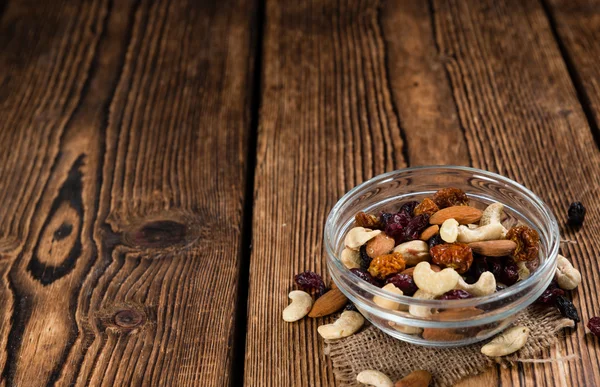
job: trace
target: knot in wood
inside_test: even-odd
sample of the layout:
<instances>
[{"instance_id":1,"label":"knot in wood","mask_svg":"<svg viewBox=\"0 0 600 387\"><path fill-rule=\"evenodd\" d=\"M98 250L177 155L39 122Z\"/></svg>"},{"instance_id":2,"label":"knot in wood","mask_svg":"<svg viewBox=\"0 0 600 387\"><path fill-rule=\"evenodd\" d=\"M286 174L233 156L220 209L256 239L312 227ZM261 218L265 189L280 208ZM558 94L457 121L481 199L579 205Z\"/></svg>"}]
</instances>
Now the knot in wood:
<instances>
[{"instance_id":1,"label":"knot in wood","mask_svg":"<svg viewBox=\"0 0 600 387\"><path fill-rule=\"evenodd\" d=\"M115 325L122 328L131 329L136 327L140 325L144 322L144 318L143 314L137 311L128 309L129 310L122 310L116 313L114 317L114 321Z\"/></svg>"},{"instance_id":2,"label":"knot in wood","mask_svg":"<svg viewBox=\"0 0 600 387\"><path fill-rule=\"evenodd\" d=\"M130 238L132 243L136 246L150 248L163 248L183 243L186 238L187 226L181 223L169 220L160 220L147 223L143 225L133 232Z\"/></svg>"}]
</instances>

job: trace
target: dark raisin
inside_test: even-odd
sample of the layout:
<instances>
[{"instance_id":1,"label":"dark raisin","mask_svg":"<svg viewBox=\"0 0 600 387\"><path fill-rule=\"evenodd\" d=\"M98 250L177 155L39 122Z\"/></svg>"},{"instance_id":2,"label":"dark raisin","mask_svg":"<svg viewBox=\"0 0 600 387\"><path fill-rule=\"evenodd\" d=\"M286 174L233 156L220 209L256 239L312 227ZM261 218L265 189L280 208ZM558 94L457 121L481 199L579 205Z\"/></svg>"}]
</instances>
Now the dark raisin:
<instances>
[{"instance_id":1,"label":"dark raisin","mask_svg":"<svg viewBox=\"0 0 600 387\"><path fill-rule=\"evenodd\" d=\"M388 236L393 237L398 244L402 240L404 228L408 225L411 220L411 216L403 212L399 212L390 216L382 213L382 220L384 224L384 228L385 232Z\"/></svg>"},{"instance_id":2,"label":"dark raisin","mask_svg":"<svg viewBox=\"0 0 600 387\"><path fill-rule=\"evenodd\" d=\"M449 300L466 299L474 297L468 292L464 290L456 289L448 291L438 298L441 300Z\"/></svg>"},{"instance_id":3,"label":"dark raisin","mask_svg":"<svg viewBox=\"0 0 600 387\"><path fill-rule=\"evenodd\" d=\"M394 214L392 213L388 213L382 212L380 215L380 222L383 227L386 227L387 225L391 220Z\"/></svg>"},{"instance_id":4,"label":"dark raisin","mask_svg":"<svg viewBox=\"0 0 600 387\"><path fill-rule=\"evenodd\" d=\"M302 290L307 291L316 291L318 296L324 294L326 289L324 282L321 276L313 272L309 271L306 271L295 275L294 279L296 283Z\"/></svg>"},{"instance_id":5,"label":"dark raisin","mask_svg":"<svg viewBox=\"0 0 600 387\"><path fill-rule=\"evenodd\" d=\"M547 288L542 294L536 301L536 303L541 304L550 305L554 305L557 296L562 296L566 293L563 290L559 288L556 282L552 281Z\"/></svg>"},{"instance_id":6,"label":"dark raisin","mask_svg":"<svg viewBox=\"0 0 600 387\"><path fill-rule=\"evenodd\" d=\"M468 271L465 274L467 278L466 282L470 284L475 283L479 278L483 272L489 271L488 266L487 257L474 254L474 259L472 264Z\"/></svg>"},{"instance_id":7,"label":"dark raisin","mask_svg":"<svg viewBox=\"0 0 600 387\"><path fill-rule=\"evenodd\" d=\"M404 228L402 234L402 241L409 241L419 239L420 235L423 230L429 226L429 219L431 217L427 214L422 214L414 217L410 221Z\"/></svg>"},{"instance_id":8,"label":"dark raisin","mask_svg":"<svg viewBox=\"0 0 600 387\"><path fill-rule=\"evenodd\" d=\"M380 286L379 285L376 280L372 277L370 273L365 270L357 268L350 269L350 271L355 275L363 280L372 284L376 286Z\"/></svg>"},{"instance_id":9,"label":"dark raisin","mask_svg":"<svg viewBox=\"0 0 600 387\"><path fill-rule=\"evenodd\" d=\"M350 302L348 302L344 308L345 311L358 311L354 303Z\"/></svg>"},{"instance_id":10,"label":"dark raisin","mask_svg":"<svg viewBox=\"0 0 600 387\"><path fill-rule=\"evenodd\" d=\"M510 260L506 262L506 263L500 275L500 282L508 286L511 286L517 282L519 277L517 264L514 261Z\"/></svg>"},{"instance_id":11,"label":"dark raisin","mask_svg":"<svg viewBox=\"0 0 600 387\"><path fill-rule=\"evenodd\" d=\"M600 337L600 317L592 317L588 322L587 326L590 330L595 336Z\"/></svg>"},{"instance_id":12,"label":"dark raisin","mask_svg":"<svg viewBox=\"0 0 600 387\"><path fill-rule=\"evenodd\" d=\"M584 221L586 213L586 209L581 202L572 202L568 210L568 223L573 226L581 226Z\"/></svg>"},{"instance_id":13,"label":"dark raisin","mask_svg":"<svg viewBox=\"0 0 600 387\"><path fill-rule=\"evenodd\" d=\"M568 299L563 296L556 296L555 304L563 316L576 322L579 322L580 320L578 313L573 303Z\"/></svg>"},{"instance_id":14,"label":"dark raisin","mask_svg":"<svg viewBox=\"0 0 600 387\"><path fill-rule=\"evenodd\" d=\"M496 277L497 281L499 281L504 269L505 264L504 263L502 258L491 257L487 257L487 259L488 271L492 272L492 274ZM506 260L506 258L503 259Z\"/></svg>"},{"instance_id":15,"label":"dark raisin","mask_svg":"<svg viewBox=\"0 0 600 387\"><path fill-rule=\"evenodd\" d=\"M428 244L430 249L435 246L440 244L444 244L446 243L441 237L439 233L435 235L428 240Z\"/></svg>"},{"instance_id":16,"label":"dark raisin","mask_svg":"<svg viewBox=\"0 0 600 387\"><path fill-rule=\"evenodd\" d=\"M498 292L507 288L507 286L503 284L497 284L496 289L497 293Z\"/></svg>"},{"instance_id":17,"label":"dark raisin","mask_svg":"<svg viewBox=\"0 0 600 387\"><path fill-rule=\"evenodd\" d=\"M419 204L419 202L417 201L409 201L402 205L399 212L401 213L405 213L410 216L412 216L414 210Z\"/></svg>"},{"instance_id":18,"label":"dark raisin","mask_svg":"<svg viewBox=\"0 0 600 387\"><path fill-rule=\"evenodd\" d=\"M368 270L372 260L372 258L368 255L367 250L366 244L361 246L359 250L360 254L361 269Z\"/></svg>"},{"instance_id":19,"label":"dark raisin","mask_svg":"<svg viewBox=\"0 0 600 387\"><path fill-rule=\"evenodd\" d=\"M391 283L403 292L404 295L411 296L419 289L416 285L412 276L407 274L396 274L386 280L385 284Z\"/></svg>"}]
</instances>

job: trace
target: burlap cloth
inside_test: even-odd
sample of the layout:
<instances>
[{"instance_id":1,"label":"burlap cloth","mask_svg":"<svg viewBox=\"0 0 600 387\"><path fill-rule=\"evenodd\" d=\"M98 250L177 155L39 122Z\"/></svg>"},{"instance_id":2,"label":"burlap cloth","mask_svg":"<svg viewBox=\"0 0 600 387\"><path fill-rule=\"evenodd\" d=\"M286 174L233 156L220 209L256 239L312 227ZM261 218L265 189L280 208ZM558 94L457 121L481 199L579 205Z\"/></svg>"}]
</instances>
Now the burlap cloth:
<instances>
[{"instance_id":1,"label":"burlap cloth","mask_svg":"<svg viewBox=\"0 0 600 387\"><path fill-rule=\"evenodd\" d=\"M385 373L393 380L398 380L414 370L421 369L427 370L433 374L433 385L442 387L452 385L463 378L481 373L497 362L504 365L510 365L525 359L539 358L547 348L557 343L559 331L566 327L573 327L573 321L562 317L555 308L542 308L533 305L520 314L513 325L524 325L530 329L530 335L525 346L519 351L512 355L497 359L491 359L480 353L480 349L485 342L457 348L432 348L412 345L388 336L373 326L368 326L358 333L342 340L326 341L325 354L330 356L337 381L344 386L361 386L356 381L356 375L363 370L372 369Z\"/></svg>"}]
</instances>

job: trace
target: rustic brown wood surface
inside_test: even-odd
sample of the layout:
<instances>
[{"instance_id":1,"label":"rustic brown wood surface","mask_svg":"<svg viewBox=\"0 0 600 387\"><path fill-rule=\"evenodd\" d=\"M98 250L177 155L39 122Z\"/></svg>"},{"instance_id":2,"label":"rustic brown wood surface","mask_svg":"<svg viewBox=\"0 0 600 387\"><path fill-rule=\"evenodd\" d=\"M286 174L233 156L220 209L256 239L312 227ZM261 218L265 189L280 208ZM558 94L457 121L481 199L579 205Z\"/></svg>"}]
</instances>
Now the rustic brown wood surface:
<instances>
[{"instance_id":1,"label":"rustic brown wood surface","mask_svg":"<svg viewBox=\"0 0 600 387\"><path fill-rule=\"evenodd\" d=\"M322 343L315 328L330 318L306 320L287 325L279 318L295 273L306 269L326 273L321 237L326 215L339 196L356 184L391 167L440 163L470 165L501 173L521 182L540 194L560 218L562 236L578 243L563 246L563 252L574 259L586 279L574 299L584 321L600 312L596 302L598 275L597 255L599 235L597 201L600 154L580 101L543 5L536 1L486 1L334 2L319 0L284 5L274 1L267 1L264 48L253 227L253 249L250 265L249 313L245 373L246 385L332 385L331 365L322 354ZM495 369L460 384L464 386L499 385L599 385L597 340L585 334L581 324L575 332L567 332L555 354L577 354L580 359L566 363L523 365L510 369ZM585 228L578 232L563 225L570 200L582 200L590 208ZM598 80L597 74L591 74L590 84Z\"/></svg>"},{"instance_id":2,"label":"rustic brown wood surface","mask_svg":"<svg viewBox=\"0 0 600 387\"><path fill-rule=\"evenodd\" d=\"M336 381L316 328L331 317L284 323L281 319L294 274L307 269L326 274L322 237L325 218L337 199L352 187L377 174L407 166L431 164L469 165L498 172L526 184L550 205L561 222L564 254L573 259L585 278L573 298L583 321L599 314L600 166L600 98L599 35L600 1L545 0L275 1L110 0L41 2L26 0L0 0L0 327L0 386L67 385L161 385L336 386ZM566 333L549 355L578 354L577 360L547 364L527 364L508 369L497 368L461 382L460 386L600 386L600 344L580 326ZM582 200L589 210L584 227L578 231L564 225L568 203Z\"/></svg>"},{"instance_id":3,"label":"rustic brown wood surface","mask_svg":"<svg viewBox=\"0 0 600 387\"><path fill-rule=\"evenodd\" d=\"M0 194L3 202L0 211L0 386L74 385L225 385L233 383L234 338L244 202L254 44L255 3L249 1L107 1L7 1L0 19Z\"/></svg>"}]
</instances>

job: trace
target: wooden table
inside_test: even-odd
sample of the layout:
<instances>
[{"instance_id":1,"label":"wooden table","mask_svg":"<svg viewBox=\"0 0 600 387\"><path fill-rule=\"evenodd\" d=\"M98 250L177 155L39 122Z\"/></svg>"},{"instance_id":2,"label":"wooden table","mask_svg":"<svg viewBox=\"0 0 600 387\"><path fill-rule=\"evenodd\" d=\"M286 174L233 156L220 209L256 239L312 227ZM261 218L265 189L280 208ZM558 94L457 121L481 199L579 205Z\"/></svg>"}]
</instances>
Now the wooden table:
<instances>
[{"instance_id":1,"label":"wooden table","mask_svg":"<svg viewBox=\"0 0 600 387\"><path fill-rule=\"evenodd\" d=\"M79 385L323 386L336 384L316 328L329 318L286 324L280 318L294 274L307 269L326 274L322 235L326 215L338 198L353 186L377 174L404 167L431 164L469 165L501 173L530 187L552 207L560 221L564 254L572 258L585 279L573 299L584 322L598 314L600 227L600 1L568 0L456 0L450 1L304 0L293 1L229 0L211 1L177 0L66 0L58 1L0 0L0 386ZM577 361L491 369L461 386L600 385L598 341L580 327L567 333L549 354L578 354ZM564 225L569 202L581 199L588 208L586 223L578 232Z\"/></svg>"}]
</instances>

